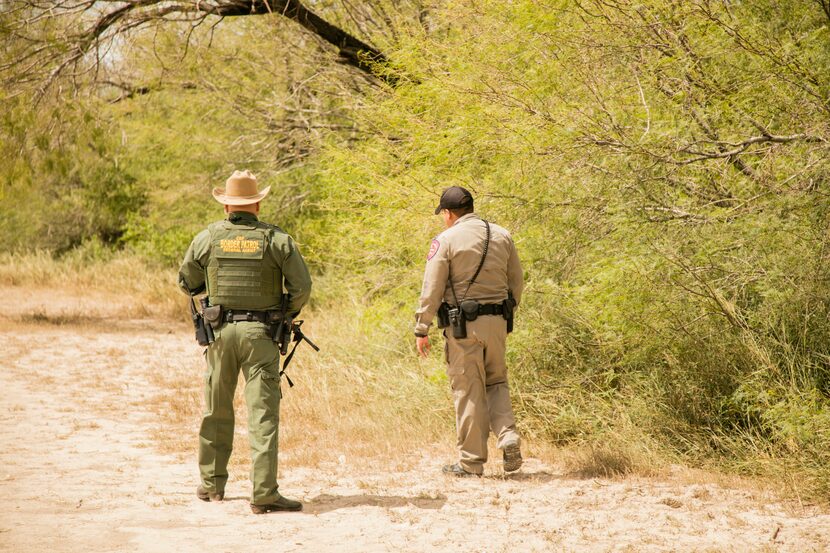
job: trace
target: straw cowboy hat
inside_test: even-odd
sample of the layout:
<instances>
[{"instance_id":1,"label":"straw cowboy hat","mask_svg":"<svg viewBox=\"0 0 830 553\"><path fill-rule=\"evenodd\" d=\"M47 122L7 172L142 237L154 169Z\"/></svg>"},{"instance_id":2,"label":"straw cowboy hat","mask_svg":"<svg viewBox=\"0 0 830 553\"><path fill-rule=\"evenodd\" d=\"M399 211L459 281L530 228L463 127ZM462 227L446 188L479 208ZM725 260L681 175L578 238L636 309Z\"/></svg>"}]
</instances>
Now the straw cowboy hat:
<instances>
[{"instance_id":1,"label":"straw cowboy hat","mask_svg":"<svg viewBox=\"0 0 830 553\"><path fill-rule=\"evenodd\" d=\"M221 204L238 206L255 204L261 201L270 191L270 186L266 187L260 192L257 191L257 179L249 170L243 171L236 171L226 180L226 189L214 188L212 192L213 197Z\"/></svg>"}]
</instances>

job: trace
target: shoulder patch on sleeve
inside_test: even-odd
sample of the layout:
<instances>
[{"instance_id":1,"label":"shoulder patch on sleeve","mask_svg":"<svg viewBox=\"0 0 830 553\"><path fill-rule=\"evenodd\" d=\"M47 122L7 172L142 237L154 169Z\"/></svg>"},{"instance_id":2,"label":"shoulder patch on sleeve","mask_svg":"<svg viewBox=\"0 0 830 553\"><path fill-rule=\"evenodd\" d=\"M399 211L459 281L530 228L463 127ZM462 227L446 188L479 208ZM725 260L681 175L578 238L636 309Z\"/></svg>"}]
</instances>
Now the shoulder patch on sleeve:
<instances>
[{"instance_id":1,"label":"shoulder patch on sleeve","mask_svg":"<svg viewBox=\"0 0 830 553\"><path fill-rule=\"evenodd\" d=\"M440 243L437 239L433 239L431 243L427 258L428 261L431 260L438 251L440 248Z\"/></svg>"}]
</instances>

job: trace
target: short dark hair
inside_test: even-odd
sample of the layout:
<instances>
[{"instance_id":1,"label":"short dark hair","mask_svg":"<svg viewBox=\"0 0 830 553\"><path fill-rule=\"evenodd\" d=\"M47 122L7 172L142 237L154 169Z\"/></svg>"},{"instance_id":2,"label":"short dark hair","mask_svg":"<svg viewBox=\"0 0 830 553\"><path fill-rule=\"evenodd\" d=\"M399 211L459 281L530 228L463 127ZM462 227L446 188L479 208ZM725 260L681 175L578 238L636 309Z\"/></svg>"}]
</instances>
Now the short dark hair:
<instances>
[{"instance_id":1,"label":"short dark hair","mask_svg":"<svg viewBox=\"0 0 830 553\"><path fill-rule=\"evenodd\" d=\"M470 200L469 205L462 207L451 209L447 209L457 217L461 217L467 214L474 213L474 207L473 202L474 201Z\"/></svg>"}]
</instances>

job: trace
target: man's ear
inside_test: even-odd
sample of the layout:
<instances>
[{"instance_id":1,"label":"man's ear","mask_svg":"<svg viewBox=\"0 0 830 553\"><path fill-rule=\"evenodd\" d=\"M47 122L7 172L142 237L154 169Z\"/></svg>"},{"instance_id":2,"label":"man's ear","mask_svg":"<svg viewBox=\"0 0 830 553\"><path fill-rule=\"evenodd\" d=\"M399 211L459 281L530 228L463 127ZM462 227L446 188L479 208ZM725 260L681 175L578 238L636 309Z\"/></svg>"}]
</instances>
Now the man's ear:
<instances>
[{"instance_id":1,"label":"man's ear","mask_svg":"<svg viewBox=\"0 0 830 553\"><path fill-rule=\"evenodd\" d=\"M222 207L224 207L224 211L226 214L229 213L229 205L226 204Z\"/></svg>"},{"instance_id":2,"label":"man's ear","mask_svg":"<svg viewBox=\"0 0 830 553\"><path fill-rule=\"evenodd\" d=\"M255 205L255 213L258 214L259 214L260 210L260 202L257 202Z\"/></svg>"}]
</instances>

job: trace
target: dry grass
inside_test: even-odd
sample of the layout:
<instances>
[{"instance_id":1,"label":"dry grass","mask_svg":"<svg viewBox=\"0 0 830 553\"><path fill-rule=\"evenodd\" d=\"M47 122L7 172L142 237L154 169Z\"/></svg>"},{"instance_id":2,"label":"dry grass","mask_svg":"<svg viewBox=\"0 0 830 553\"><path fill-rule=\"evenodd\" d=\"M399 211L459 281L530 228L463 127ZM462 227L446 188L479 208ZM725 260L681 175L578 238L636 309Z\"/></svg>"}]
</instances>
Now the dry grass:
<instances>
[{"instance_id":1,"label":"dry grass","mask_svg":"<svg viewBox=\"0 0 830 553\"><path fill-rule=\"evenodd\" d=\"M380 354L350 332L347 315L331 313L309 313L307 331L321 348L319 355L302 345L288 370L296 386L290 389L284 381L280 418L280 461L283 466L318 466L329 464L373 463L388 467L405 468L421 456L426 447L452 460L453 440L451 404L447 387L428 378L440 366L425 366L407 355L390 356L385 351ZM153 372L153 383L159 392L155 409L160 415L156 436L164 451L192 454L195 449L197 431L202 409L202 388L205 369L204 360L198 357L184 362L172 363L165 369ZM246 426L247 414L243 398L244 380L240 377L235 400L237 421L231 470L240 477L246 477L249 464ZM362 352L359 358L344 362L338 346L345 343Z\"/></svg>"},{"instance_id":2,"label":"dry grass","mask_svg":"<svg viewBox=\"0 0 830 553\"><path fill-rule=\"evenodd\" d=\"M396 334L362 331L362 313L359 305L350 305L306 314L305 332L323 348L319 355L303 344L288 371L297 386L290 389L284 381L280 435L281 463L285 466L316 466L327 463L371 462L404 468L427 451L449 462L455 456L452 400L440 355L423 361L415 357L414 350ZM157 270L130 256L117 256L105 261L85 261L74 258L56 260L44 253L25 256L0 254L0 286L39 297L51 298L44 307L37 301L17 301L25 308L12 318L16 324L93 326L107 331L146 332L148 328L120 320L146 317L171 323L176 332L188 332L186 298L176 287L174 270ZM153 360L160 366L149 374L156 393L150 408L159 413L155 439L163 451L192 456L196 448L198 427L202 412L204 361L198 354L188 358ZM572 474L585 477L648 474L656 464L634 446L596 449L590 445L561 449L537 440L525 444L525 455L563 464ZM247 415L242 394L244 382L240 377L236 400L237 429L232 460L234 473L245 475L249 464L246 425ZM491 456L497 460L501 453L491 447Z\"/></svg>"},{"instance_id":3,"label":"dry grass","mask_svg":"<svg viewBox=\"0 0 830 553\"><path fill-rule=\"evenodd\" d=\"M605 439L559 448L556 454L558 460L571 475L584 478L613 478L630 475L641 476L653 476L665 473L666 465L665 461L657 450L649 445L651 441L645 435L632 440L630 435L617 435L607 431Z\"/></svg>"},{"instance_id":4,"label":"dry grass","mask_svg":"<svg viewBox=\"0 0 830 553\"><path fill-rule=\"evenodd\" d=\"M440 355L426 360L416 359L413 348L393 332L362 331L362 313L359 304L307 313L306 333L323 348L319 355L303 345L289 371L296 386L290 390L284 382L280 434L281 462L286 466L316 466L327 463L373 462L404 467L425 451L451 461L455 454L452 403ZM174 270L153 268L134 257L118 255L102 262L70 257L57 260L42 252L25 256L0 253L0 287L11 289L21 305L26 294L50 299L44 306L34 300L12 318L15 325L88 326L122 332L147 332L150 328L124 323L121 318L163 320L171 331L188 333L186 298L176 287ZM159 366L149 374L156 392L150 407L159 414L155 438L163 451L193 455L202 407L203 358L197 356L152 361ZM652 475L664 470L658 453L644 445L649 441L611 435L598 447L595 441L560 449L537 439L525 443L525 455L556 463L575 476L589 478L628 475ZM241 378L236 397L237 425L232 469L244 475L249 464L245 422L247 418L242 391L244 384ZM500 453L493 448L490 453L497 459Z\"/></svg>"},{"instance_id":5,"label":"dry grass","mask_svg":"<svg viewBox=\"0 0 830 553\"><path fill-rule=\"evenodd\" d=\"M56 259L46 252L24 254L0 253L0 286L17 287L44 291L44 296L58 296L62 294L81 295L100 293L124 297L125 315L128 319L146 317L175 320L187 320L187 310L186 297L177 289L175 271L149 266L137 257L126 254L116 254L105 260L87 259L80 255Z\"/></svg>"},{"instance_id":6,"label":"dry grass","mask_svg":"<svg viewBox=\"0 0 830 553\"><path fill-rule=\"evenodd\" d=\"M342 309L307 313L304 330L323 350L318 354L303 344L288 370L296 386L289 389L284 381L280 435L281 463L308 466L368 459L399 465L426 447L436 447L450 459L453 452L452 405L440 360L419 361L412 350L392 334L384 341L359 331L360 312ZM13 318L15 324L101 326L120 331L139 331L143 329L114 323L113 313L130 318L147 317L172 322L188 320L186 297L176 288L174 271L151 268L137 258L124 255L99 262L70 257L57 260L43 252L29 255L0 254L0 287L6 287L18 296L35 296L38 300L16 302L25 306ZM196 435L202 411L204 360L199 356L151 361L157 368L148 374L157 393L148 406L159 414L156 438L163 451L192 455L197 444ZM235 468L244 472L248 464L245 402L242 396L244 381L240 378L236 400ZM175 332L189 332L184 325L174 324Z\"/></svg>"},{"instance_id":7,"label":"dry grass","mask_svg":"<svg viewBox=\"0 0 830 553\"><path fill-rule=\"evenodd\" d=\"M15 319L20 323L29 324L49 324L58 326L73 325L85 325L96 320L96 318L89 315L89 314L77 311L64 311L57 313L50 313L43 309L36 309L23 313Z\"/></svg>"},{"instance_id":8,"label":"dry grass","mask_svg":"<svg viewBox=\"0 0 830 553\"><path fill-rule=\"evenodd\" d=\"M158 413L152 437L162 452L192 457L195 453L198 442L198 427L203 409L202 388L204 366L199 364L197 358L191 361L180 359L170 361L149 374L150 384L156 392L154 396L142 401L144 407Z\"/></svg>"}]
</instances>

